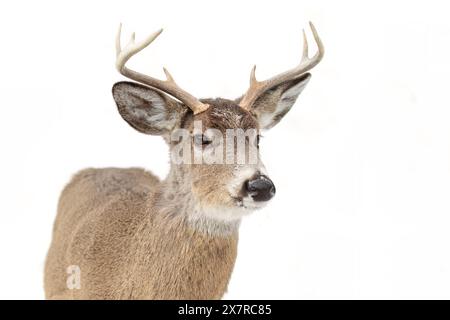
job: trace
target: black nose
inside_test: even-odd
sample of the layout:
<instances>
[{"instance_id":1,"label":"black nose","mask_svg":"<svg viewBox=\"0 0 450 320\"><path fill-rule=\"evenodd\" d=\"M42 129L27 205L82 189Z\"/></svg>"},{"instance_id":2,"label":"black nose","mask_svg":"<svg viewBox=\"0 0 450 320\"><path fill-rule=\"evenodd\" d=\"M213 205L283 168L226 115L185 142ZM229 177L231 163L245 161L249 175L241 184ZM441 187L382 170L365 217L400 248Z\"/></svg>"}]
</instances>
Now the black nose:
<instances>
[{"instance_id":1,"label":"black nose","mask_svg":"<svg viewBox=\"0 0 450 320\"><path fill-rule=\"evenodd\" d=\"M259 175L250 180L246 181L245 186L247 193L252 197L254 201L267 201L271 199L275 195L276 191L275 187L273 183L267 176L263 175Z\"/></svg>"}]
</instances>

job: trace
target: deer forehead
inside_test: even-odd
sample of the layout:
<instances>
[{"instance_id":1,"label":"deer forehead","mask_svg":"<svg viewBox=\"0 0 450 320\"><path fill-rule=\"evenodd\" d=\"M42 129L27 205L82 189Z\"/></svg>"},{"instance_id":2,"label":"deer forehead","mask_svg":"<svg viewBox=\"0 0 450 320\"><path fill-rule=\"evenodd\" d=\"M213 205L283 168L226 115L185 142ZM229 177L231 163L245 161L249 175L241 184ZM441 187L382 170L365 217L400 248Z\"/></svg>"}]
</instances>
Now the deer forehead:
<instances>
[{"instance_id":1,"label":"deer forehead","mask_svg":"<svg viewBox=\"0 0 450 320\"><path fill-rule=\"evenodd\" d=\"M250 129L258 129L259 125L257 119L248 111L241 107L233 101L219 98L217 99L204 99L201 101L206 103L210 106L206 111L194 116L191 115L190 118L185 121L184 127L192 129L194 121L201 121L203 130L206 130L210 128L217 129L225 133L227 129L241 129L245 130Z\"/></svg>"}]
</instances>

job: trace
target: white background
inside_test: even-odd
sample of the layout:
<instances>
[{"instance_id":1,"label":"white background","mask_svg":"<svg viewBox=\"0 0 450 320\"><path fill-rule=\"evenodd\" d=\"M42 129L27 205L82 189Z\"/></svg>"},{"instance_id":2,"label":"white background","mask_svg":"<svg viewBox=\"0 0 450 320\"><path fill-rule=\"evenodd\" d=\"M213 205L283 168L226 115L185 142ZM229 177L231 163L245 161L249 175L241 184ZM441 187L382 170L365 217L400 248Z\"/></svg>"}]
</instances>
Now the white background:
<instances>
[{"instance_id":1,"label":"white background","mask_svg":"<svg viewBox=\"0 0 450 320\"><path fill-rule=\"evenodd\" d=\"M237 97L246 89L251 65L257 63L259 79L296 65L301 55L301 30L312 19L326 47L325 59L313 72L313 78L290 113L276 128L266 133L262 143L263 159L277 187L277 196L267 208L246 219L241 228L239 254L226 298L307 298L450 298L450 105L449 101L450 49L450 25L446 1L221 1L128 1L2 1L0 5L0 101L1 105L0 128L1 150L0 183L0 298L43 299L43 268L59 193L72 174L85 166L144 166L163 178L168 170L167 148L161 138L139 134L120 118L110 92L113 83L123 79L114 69L114 39L119 21L124 23L124 36L136 30L138 39L163 26L166 30L153 45L131 61L131 66L162 77L162 66L168 67L180 85L198 96Z\"/></svg>"}]
</instances>

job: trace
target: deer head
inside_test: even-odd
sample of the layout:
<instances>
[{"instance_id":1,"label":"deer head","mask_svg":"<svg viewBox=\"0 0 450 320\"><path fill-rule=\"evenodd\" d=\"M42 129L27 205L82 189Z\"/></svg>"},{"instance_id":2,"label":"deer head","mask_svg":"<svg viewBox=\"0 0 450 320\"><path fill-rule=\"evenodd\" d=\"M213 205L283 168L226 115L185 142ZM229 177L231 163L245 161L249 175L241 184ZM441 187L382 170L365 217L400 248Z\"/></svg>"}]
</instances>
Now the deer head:
<instances>
[{"instance_id":1,"label":"deer head","mask_svg":"<svg viewBox=\"0 0 450 320\"><path fill-rule=\"evenodd\" d=\"M256 80L255 67L252 69L249 88L243 96L235 100L221 99L198 99L179 87L169 72L164 68L166 80L160 80L127 68L125 64L134 55L154 41L161 34L161 29L140 42L135 42L134 33L126 47L122 48L120 44L120 27L116 40L117 58L116 67L120 73L137 82L119 82L113 86L113 95L121 115L131 126L142 133L163 136L170 146L171 156L179 152L180 139L173 139L174 133L184 131L184 152L199 151L203 154L218 154L224 162L207 163L192 161L191 163L171 164L179 183L192 193L205 210L218 219L236 219L253 209L262 208L275 194L275 187L268 175L259 155L258 148L260 131L272 128L287 114L312 76L307 72L320 62L324 53L323 45L314 26L310 23L312 33L318 48L317 52L311 59L308 55L308 45L305 32L303 30L304 44L302 57L299 66L263 81ZM228 135L231 129L255 133L244 135L245 148L234 147L223 152L226 144L216 142ZM256 156L253 161L235 162L225 161L225 155L234 155L234 159L238 159L238 150L249 150L252 146L256 148ZM201 123L201 129L196 128L196 123Z\"/></svg>"}]
</instances>

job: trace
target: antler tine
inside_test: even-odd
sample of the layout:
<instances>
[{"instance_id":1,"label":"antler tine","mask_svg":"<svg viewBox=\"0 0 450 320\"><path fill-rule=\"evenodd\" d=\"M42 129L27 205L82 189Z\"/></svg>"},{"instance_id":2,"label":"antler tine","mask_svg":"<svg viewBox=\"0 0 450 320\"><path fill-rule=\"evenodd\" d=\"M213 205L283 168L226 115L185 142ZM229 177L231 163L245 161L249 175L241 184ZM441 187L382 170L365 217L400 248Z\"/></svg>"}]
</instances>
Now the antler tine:
<instances>
[{"instance_id":1,"label":"antler tine","mask_svg":"<svg viewBox=\"0 0 450 320\"><path fill-rule=\"evenodd\" d=\"M308 58L308 43L306 33L304 29L302 30L303 36L303 49L302 60L304 60Z\"/></svg>"},{"instance_id":2,"label":"antler tine","mask_svg":"<svg viewBox=\"0 0 450 320\"><path fill-rule=\"evenodd\" d=\"M210 106L203 103L193 96L179 87L175 82L174 79L167 70L168 69L163 68L164 72L166 76L166 80L160 80L144 74L135 71L130 69L125 66L126 62L133 56L148 46L162 33L163 29L158 30L140 42L135 43L135 33L133 33L128 44L123 49L121 46L121 30L122 26L120 23L116 38L116 68L121 74L131 79L158 89L169 94L182 102L196 114L203 112Z\"/></svg>"},{"instance_id":3,"label":"antler tine","mask_svg":"<svg viewBox=\"0 0 450 320\"><path fill-rule=\"evenodd\" d=\"M295 68L282 73L263 81L257 81L255 74L256 65L254 66L251 72L249 89L239 103L242 108L249 109L262 93L282 83L299 77L314 67L322 60L324 53L324 47L315 27L310 21L309 24L318 49L315 55L311 58L308 57L308 43L305 31L303 29L303 46L302 57L299 65Z\"/></svg>"},{"instance_id":4,"label":"antler tine","mask_svg":"<svg viewBox=\"0 0 450 320\"><path fill-rule=\"evenodd\" d=\"M316 59L316 62L314 66L320 62L323 57L324 53L324 47L322 42L314 25L312 22L309 22L310 27L317 46L318 48L318 50L313 58L314 59Z\"/></svg>"}]
</instances>

